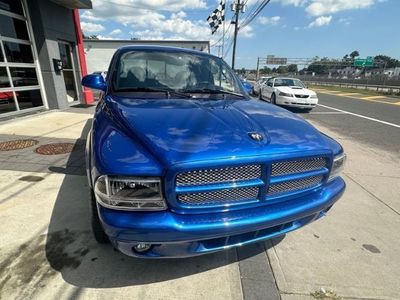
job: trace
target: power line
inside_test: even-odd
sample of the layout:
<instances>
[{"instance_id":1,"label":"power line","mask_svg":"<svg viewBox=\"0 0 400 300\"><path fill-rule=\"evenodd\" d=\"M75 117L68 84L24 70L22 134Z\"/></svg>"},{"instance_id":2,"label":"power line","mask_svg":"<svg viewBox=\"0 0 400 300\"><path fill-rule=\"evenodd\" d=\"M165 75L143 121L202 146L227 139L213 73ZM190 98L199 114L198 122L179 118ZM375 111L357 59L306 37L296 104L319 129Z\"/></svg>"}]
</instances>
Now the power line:
<instances>
[{"instance_id":1,"label":"power line","mask_svg":"<svg viewBox=\"0 0 400 300\"><path fill-rule=\"evenodd\" d=\"M240 28L244 28L251 23L264 8L271 0L264 0L251 15L249 15L248 19L244 21L244 24L243 22Z\"/></svg>"}]
</instances>

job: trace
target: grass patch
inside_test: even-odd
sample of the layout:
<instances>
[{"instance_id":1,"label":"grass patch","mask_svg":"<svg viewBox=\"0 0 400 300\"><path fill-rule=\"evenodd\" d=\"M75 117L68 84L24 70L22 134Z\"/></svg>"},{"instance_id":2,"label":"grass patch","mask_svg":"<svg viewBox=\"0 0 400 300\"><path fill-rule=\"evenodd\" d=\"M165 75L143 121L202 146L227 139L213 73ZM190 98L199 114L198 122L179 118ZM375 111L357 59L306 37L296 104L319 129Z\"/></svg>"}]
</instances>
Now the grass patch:
<instances>
[{"instance_id":1,"label":"grass patch","mask_svg":"<svg viewBox=\"0 0 400 300\"><path fill-rule=\"evenodd\" d=\"M309 85L310 90L311 89L315 88L316 89L324 89L328 91L337 91L345 93L358 93L362 95L369 96L383 96L396 97L400 97L400 95L396 95L383 92L379 92L371 90L354 88L342 87L336 86L316 85Z\"/></svg>"},{"instance_id":2,"label":"grass patch","mask_svg":"<svg viewBox=\"0 0 400 300\"><path fill-rule=\"evenodd\" d=\"M326 290L323 288L321 288L321 289L310 294L310 295L316 299L337 300L341 300L342 298L340 297L334 292L330 290Z\"/></svg>"}]
</instances>

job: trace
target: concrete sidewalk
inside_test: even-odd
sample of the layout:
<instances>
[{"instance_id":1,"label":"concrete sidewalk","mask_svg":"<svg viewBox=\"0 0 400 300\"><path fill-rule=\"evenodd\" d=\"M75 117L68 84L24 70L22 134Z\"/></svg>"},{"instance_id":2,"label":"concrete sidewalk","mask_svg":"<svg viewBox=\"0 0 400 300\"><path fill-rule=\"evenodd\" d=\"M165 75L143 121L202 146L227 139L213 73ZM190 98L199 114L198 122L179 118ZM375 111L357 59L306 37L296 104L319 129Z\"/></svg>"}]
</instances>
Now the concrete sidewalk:
<instances>
[{"instance_id":1,"label":"concrete sidewalk","mask_svg":"<svg viewBox=\"0 0 400 300\"><path fill-rule=\"evenodd\" d=\"M348 187L344 196L324 218L298 231L288 234L283 241L266 242L264 246L250 247L188 259L152 261L132 259L114 251L109 245L97 245L90 234L87 181L84 173L83 146L93 109L72 109L64 112L53 112L13 121L0 125L0 141L31 138L39 141L34 147L12 151L0 151L0 267L0 299L104 299L108 298L205 299L277 299L275 281L283 299L312 299L311 294L323 288L342 298L398 299L400 294L400 258L397 253L400 248L400 191L399 158L384 152L374 150L316 124L319 129L340 140L348 153L345 179ZM54 142L75 143L72 153L49 156L39 155L33 151L36 147ZM268 269L271 264L274 277Z\"/></svg>"}]
</instances>

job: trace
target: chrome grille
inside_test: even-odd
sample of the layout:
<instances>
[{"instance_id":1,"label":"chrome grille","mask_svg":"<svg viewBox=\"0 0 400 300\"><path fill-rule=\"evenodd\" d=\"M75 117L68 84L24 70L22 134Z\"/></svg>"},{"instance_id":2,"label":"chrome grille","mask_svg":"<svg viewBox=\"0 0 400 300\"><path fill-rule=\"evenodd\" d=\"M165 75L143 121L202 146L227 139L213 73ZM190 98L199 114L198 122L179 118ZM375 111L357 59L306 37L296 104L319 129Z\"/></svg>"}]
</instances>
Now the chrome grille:
<instances>
[{"instance_id":1,"label":"chrome grille","mask_svg":"<svg viewBox=\"0 0 400 300\"><path fill-rule=\"evenodd\" d=\"M326 166L327 162L326 158L320 157L315 158L311 158L296 160L280 162L272 164L271 176L278 176L309 171L320 169Z\"/></svg>"},{"instance_id":2,"label":"chrome grille","mask_svg":"<svg viewBox=\"0 0 400 300\"><path fill-rule=\"evenodd\" d=\"M291 180L279 183L270 185L268 190L267 195L273 195L281 193L285 193L294 191L298 190L302 190L310 188L316 186L321 183L323 179L323 175L316 175L318 176L313 176L305 178L293 180Z\"/></svg>"},{"instance_id":3,"label":"chrome grille","mask_svg":"<svg viewBox=\"0 0 400 300\"><path fill-rule=\"evenodd\" d=\"M186 194L182 194L178 196L178 200L182 203L188 205L196 205L219 204L229 202L235 202L249 200L253 199L257 199L259 190L258 187L251 187L247 188L239 188L223 190L208 192L196 193Z\"/></svg>"},{"instance_id":4,"label":"chrome grille","mask_svg":"<svg viewBox=\"0 0 400 300\"><path fill-rule=\"evenodd\" d=\"M231 183L233 182L250 180L260 178L261 176L261 165L246 165L244 166L231 167L225 168L211 169L191 171L179 174L176 179L176 186L202 185L224 183Z\"/></svg>"}]
</instances>

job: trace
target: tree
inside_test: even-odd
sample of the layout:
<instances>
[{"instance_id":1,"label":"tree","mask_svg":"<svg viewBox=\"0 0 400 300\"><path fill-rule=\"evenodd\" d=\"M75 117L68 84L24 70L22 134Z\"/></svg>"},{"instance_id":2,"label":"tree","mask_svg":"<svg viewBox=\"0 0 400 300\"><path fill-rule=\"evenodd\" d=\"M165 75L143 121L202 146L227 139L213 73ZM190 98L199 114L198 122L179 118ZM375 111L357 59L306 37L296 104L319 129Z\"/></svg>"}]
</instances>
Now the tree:
<instances>
[{"instance_id":1,"label":"tree","mask_svg":"<svg viewBox=\"0 0 400 300\"><path fill-rule=\"evenodd\" d=\"M290 73L296 73L298 72L298 68L296 64L291 64L287 67L287 71Z\"/></svg>"},{"instance_id":2,"label":"tree","mask_svg":"<svg viewBox=\"0 0 400 300\"><path fill-rule=\"evenodd\" d=\"M391 68L400 67L400 61L391 57L390 57L386 55L378 55L374 58L376 62L379 62L382 66L383 67L386 63L386 68Z\"/></svg>"},{"instance_id":3,"label":"tree","mask_svg":"<svg viewBox=\"0 0 400 300\"><path fill-rule=\"evenodd\" d=\"M351 60L354 60L356 56L357 57L361 55L359 53L356 49L355 51L351 52L349 56L353 59Z\"/></svg>"},{"instance_id":4,"label":"tree","mask_svg":"<svg viewBox=\"0 0 400 300\"><path fill-rule=\"evenodd\" d=\"M288 67L286 66L279 66L277 70L278 73L280 74L284 74L288 73Z\"/></svg>"}]
</instances>

